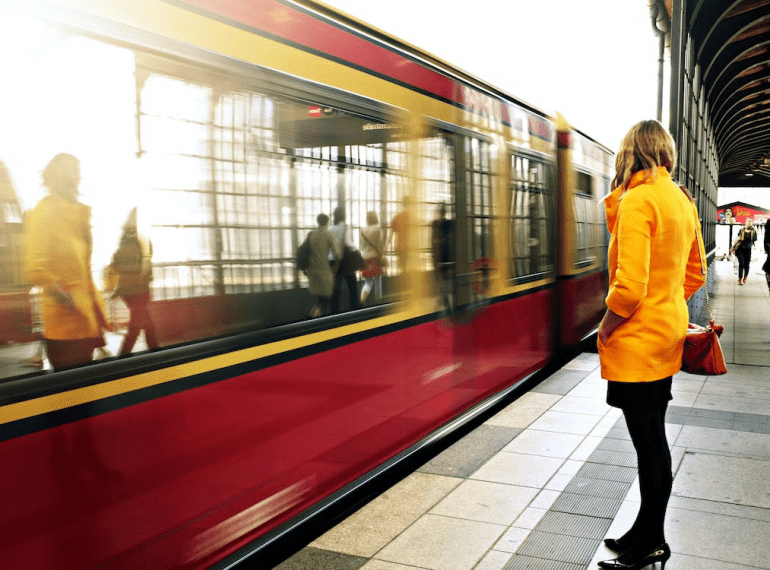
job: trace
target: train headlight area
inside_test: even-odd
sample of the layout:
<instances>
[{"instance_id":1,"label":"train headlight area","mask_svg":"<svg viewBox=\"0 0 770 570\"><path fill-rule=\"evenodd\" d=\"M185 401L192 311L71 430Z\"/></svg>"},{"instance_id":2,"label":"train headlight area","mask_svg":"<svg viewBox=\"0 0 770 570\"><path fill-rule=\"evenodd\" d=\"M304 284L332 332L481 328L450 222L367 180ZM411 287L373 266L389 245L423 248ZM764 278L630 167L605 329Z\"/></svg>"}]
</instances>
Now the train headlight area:
<instances>
[{"instance_id":1,"label":"train headlight area","mask_svg":"<svg viewBox=\"0 0 770 570\"><path fill-rule=\"evenodd\" d=\"M605 309L607 236L601 199L609 192L613 153L581 130L414 48L313 1L212 2L205 0L112 2L42 0L0 8L0 69L3 75L0 116L6 135L0 141L0 444L5 498L0 557L8 567L111 567L205 568L262 543L330 503L344 501L347 490L409 453L417 443L446 434L578 350L594 331ZM692 188L706 208L710 194Z\"/></svg>"}]
</instances>

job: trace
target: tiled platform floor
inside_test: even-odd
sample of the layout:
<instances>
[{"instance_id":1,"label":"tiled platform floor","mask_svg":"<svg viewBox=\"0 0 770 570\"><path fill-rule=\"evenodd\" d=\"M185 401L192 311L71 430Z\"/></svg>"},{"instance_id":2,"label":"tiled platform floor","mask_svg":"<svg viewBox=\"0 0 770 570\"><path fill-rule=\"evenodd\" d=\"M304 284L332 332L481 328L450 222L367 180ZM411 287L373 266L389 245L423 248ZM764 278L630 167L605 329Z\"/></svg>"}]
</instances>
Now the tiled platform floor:
<instances>
[{"instance_id":1,"label":"tiled platform floor","mask_svg":"<svg viewBox=\"0 0 770 570\"><path fill-rule=\"evenodd\" d=\"M604 536L620 536L632 523L639 503L634 455L620 411L604 404L606 382L600 378L598 355L585 353L431 461L282 564L279 570L520 570L579 570L596 567L596 561L615 556L601 544ZM726 376L708 377L679 374L674 377L674 397L667 416L667 431L673 454L675 478L667 519L667 537L673 552L667 570L729 570L770 569L770 300L763 276L752 273L747 285L738 287L731 262L716 262L712 296L716 319L726 325L723 342L730 369Z\"/></svg>"}]
</instances>

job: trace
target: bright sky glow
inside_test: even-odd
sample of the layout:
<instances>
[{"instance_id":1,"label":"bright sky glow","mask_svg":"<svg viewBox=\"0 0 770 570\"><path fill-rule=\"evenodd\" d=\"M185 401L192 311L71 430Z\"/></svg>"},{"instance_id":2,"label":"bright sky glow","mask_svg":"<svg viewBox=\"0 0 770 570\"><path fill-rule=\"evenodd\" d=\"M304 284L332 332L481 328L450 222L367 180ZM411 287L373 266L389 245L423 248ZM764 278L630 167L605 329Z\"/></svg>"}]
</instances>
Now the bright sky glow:
<instances>
[{"instance_id":1,"label":"bright sky glow","mask_svg":"<svg viewBox=\"0 0 770 570\"><path fill-rule=\"evenodd\" d=\"M426 51L471 74L552 115L558 111L578 129L616 152L624 133L641 119L657 118L658 40L654 33L647 0L477 0L467 3L451 3L439 0L324 0L330 5ZM667 99L664 103L664 123L667 127ZM668 93L668 77L663 90Z\"/></svg>"}]
</instances>

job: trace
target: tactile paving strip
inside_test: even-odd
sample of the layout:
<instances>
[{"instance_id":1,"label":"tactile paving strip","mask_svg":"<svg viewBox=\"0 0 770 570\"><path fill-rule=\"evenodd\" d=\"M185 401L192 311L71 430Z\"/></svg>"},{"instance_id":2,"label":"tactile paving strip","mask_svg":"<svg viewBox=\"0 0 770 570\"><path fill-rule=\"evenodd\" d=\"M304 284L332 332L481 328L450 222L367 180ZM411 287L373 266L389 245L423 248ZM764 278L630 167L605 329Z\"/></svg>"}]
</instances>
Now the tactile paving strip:
<instances>
[{"instance_id":1,"label":"tactile paving strip","mask_svg":"<svg viewBox=\"0 0 770 570\"><path fill-rule=\"evenodd\" d=\"M576 564L585 564L589 563L597 549L600 541L558 534L548 533L533 530L525 542L519 547L518 552L522 555Z\"/></svg>"},{"instance_id":2,"label":"tactile paving strip","mask_svg":"<svg viewBox=\"0 0 770 570\"><path fill-rule=\"evenodd\" d=\"M612 519L599 518L569 513L549 511L543 517L534 530L546 533L560 534L595 540L601 540L605 536L608 529L612 522Z\"/></svg>"},{"instance_id":3,"label":"tactile paving strip","mask_svg":"<svg viewBox=\"0 0 770 570\"><path fill-rule=\"evenodd\" d=\"M630 483L601 480L575 476L570 482L564 490L565 493L584 495L614 499L623 499L627 493L630 487Z\"/></svg>"},{"instance_id":4,"label":"tactile paving strip","mask_svg":"<svg viewBox=\"0 0 770 570\"><path fill-rule=\"evenodd\" d=\"M514 555L503 570L585 570L585 565L565 563L557 561L518 555Z\"/></svg>"}]
</instances>

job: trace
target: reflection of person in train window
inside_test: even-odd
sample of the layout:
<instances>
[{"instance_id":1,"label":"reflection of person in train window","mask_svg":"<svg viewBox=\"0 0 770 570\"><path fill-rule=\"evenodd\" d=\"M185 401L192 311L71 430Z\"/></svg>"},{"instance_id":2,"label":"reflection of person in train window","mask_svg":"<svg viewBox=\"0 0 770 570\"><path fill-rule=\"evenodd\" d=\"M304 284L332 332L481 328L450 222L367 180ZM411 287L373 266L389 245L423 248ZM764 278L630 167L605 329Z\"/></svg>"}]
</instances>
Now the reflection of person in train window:
<instances>
[{"instance_id":1,"label":"reflection of person in train window","mask_svg":"<svg viewBox=\"0 0 770 570\"><path fill-rule=\"evenodd\" d=\"M398 270L402 273L405 269L406 260L409 243L409 231L410 227L409 210L411 200L409 196L403 197L403 209L391 220L389 234L387 238L387 244L389 245L395 240L394 248L398 262Z\"/></svg>"},{"instance_id":2,"label":"reflection of person in train window","mask_svg":"<svg viewBox=\"0 0 770 570\"><path fill-rule=\"evenodd\" d=\"M455 261L454 249L454 221L447 218L447 205L443 203L439 206L437 218L432 223L432 251L435 276L438 286L439 301L444 309L452 310L452 285Z\"/></svg>"},{"instance_id":3,"label":"reflection of person in train window","mask_svg":"<svg viewBox=\"0 0 770 570\"><path fill-rule=\"evenodd\" d=\"M357 281L355 272L344 272L344 263L342 267L336 272L334 288L331 300L331 311L335 314L339 312L341 293L343 282L347 285L349 300L349 306L352 311L358 309L358 294ZM348 226L345 221L346 217L344 208L339 206L333 211L334 223L329 229L329 231L341 245L343 252L343 259L345 254L345 248L350 247L354 247L349 234ZM329 254L330 263L334 261L332 253Z\"/></svg>"},{"instance_id":4,"label":"reflection of person in train window","mask_svg":"<svg viewBox=\"0 0 770 570\"><path fill-rule=\"evenodd\" d=\"M91 209L77 201L80 181L80 164L77 157L63 153L55 156L43 171L43 183L50 191L27 216L26 236L27 250L26 254L27 272L31 283L42 288L43 335L49 360L55 370L92 361L94 349L104 346L103 328L109 330L103 300L93 284L90 261L92 246L90 219Z\"/></svg>"},{"instance_id":5,"label":"reflection of person in train window","mask_svg":"<svg viewBox=\"0 0 770 570\"><path fill-rule=\"evenodd\" d=\"M130 354L141 330L145 330L145 338L148 348L152 350L158 347L155 329L148 309L150 301L150 284L152 280L152 244L146 237L139 234L137 227L137 209L133 208L124 224L119 246L112 259L112 266L118 277L117 286L114 295L121 297L129 308L130 316L127 333L123 340L119 353L121 355Z\"/></svg>"},{"instance_id":6,"label":"reflection of person in train window","mask_svg":"<svg viewBox=\"0 0 770 570\"><path fill-rule=\"evenodd\" d=\"M309 283L309 293L317 297L317 303L311 310L310 317L316 317L330 313L331 302L334 286L334 276L339 268L339 264L342 258L342 246L328 230L329 224L329 216L322 213L317 216L318 228L309 233L308 239L310 246L310 253L309 266L307 270L307 275ZM332 262L329 256L332 251Z\"/></svg>"},{"instance_id":7,"label":"reflection of person in train window","mask_svg":"<svg viewBox=\"0 0 770 570\"><path fill-rule=\"evenodd\" d=\"M384 233L379 224L379 219L375 211L368 211L366 218L366 227L360 230L361 237L360 244L361 253L367 265L362 272L365 282L361 292L361 305L365 304L372 289L374 289L374 302L382 297L382 276L384 264Z\"/></svg>"}]
</instances>

